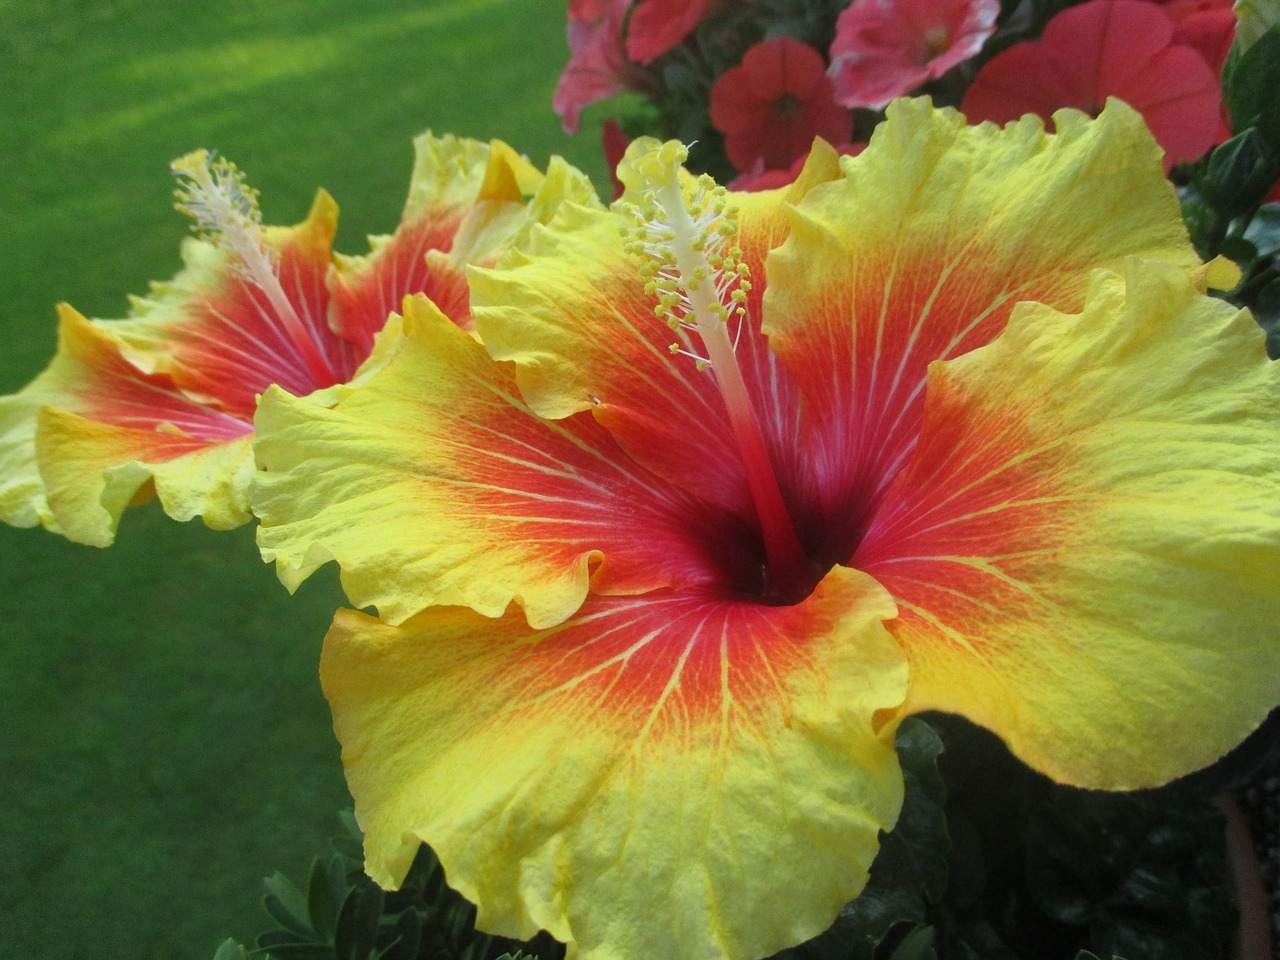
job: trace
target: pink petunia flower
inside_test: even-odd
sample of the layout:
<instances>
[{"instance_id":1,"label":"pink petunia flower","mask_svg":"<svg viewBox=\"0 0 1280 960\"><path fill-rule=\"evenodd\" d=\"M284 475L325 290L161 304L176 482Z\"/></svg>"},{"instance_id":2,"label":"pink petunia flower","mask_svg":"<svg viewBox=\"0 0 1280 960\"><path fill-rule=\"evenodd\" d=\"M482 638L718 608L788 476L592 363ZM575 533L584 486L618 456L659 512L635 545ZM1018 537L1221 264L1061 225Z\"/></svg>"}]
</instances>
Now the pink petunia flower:
<instances>
[{"instance_id":1,"label":"pink petunia flower","mask_svg":"<svg viewBox=\"0 0 1280 960\"><path fill-rule=\"evenodd\" d=\"M608 11L610 0L569 0L568 7L568 16L571 21L581 21L590 22L598 20L605 16Z\"/></svg>"},{"instance_id":2,"label":"pink petunia flower","mask_svg":"<svg viewBox=\"0 0 1280 960\"><path fill-rule=\"evenodd\" d=\"M636 64L628 60L623 41L623 27L631 0L583 0L570 5L567 38L572 56L561 75L553 100L553 108L562 119L565 132L574 133L579 128L581 110L587 105L628 90L644 90L649 82L645 72ZM592 14L599 14L595 19L586 19Z\"/></svg>"},{"instance_id":3,"label":"pink petunia flower","mask_svg":"<svg viewBox=\"0 0 1280 960\"><path fill-rule=\"evenodd\" d=\"M1173 22L1163 6L1143 0L1092 0L1057 14L1047 25L1041 40L1016 44L990 60L977 75L961 106L970 119L1005 123L1031 112L1047 119L1059 108L1072 107L1097 116L1109 96L1124 100L1140 112L1165 152L1166 170L1178 161L1196 159L1216 142L1221 128L1220 111L1221 95L1217 76L1199 50L1175 42Z\"/></svg>"},{"instance_id":4,"label":"pink petunia flower","mask_svg":"<svg viewBox=\"0 0 1280 960\"><path fill-rule=\"evenodd\" d=\"M856 0L840 14L831 51L830 73L835 83L835 99L846 107L883 108L891 99L906 94L974 55L993 32L1000 5L998 0Z\"/></svg>"},{"instance_id":5,"label":"pink petunia flower","mask_svg":"<svg viewBox=\"0 0 1280 960\"><path fill-rule=\"evenodd\" d=\"M740 65L723 72L711 89L710 114L713 125L725 134L725 148L731 162L740 170L784 169L808 150L816 136L837 143L848 142L852 133L852 116L834 101L831 80L825 75L823 57L810 46L792 38L779 38L759 43L747 51Z\"/></svg>"}]
</instances>

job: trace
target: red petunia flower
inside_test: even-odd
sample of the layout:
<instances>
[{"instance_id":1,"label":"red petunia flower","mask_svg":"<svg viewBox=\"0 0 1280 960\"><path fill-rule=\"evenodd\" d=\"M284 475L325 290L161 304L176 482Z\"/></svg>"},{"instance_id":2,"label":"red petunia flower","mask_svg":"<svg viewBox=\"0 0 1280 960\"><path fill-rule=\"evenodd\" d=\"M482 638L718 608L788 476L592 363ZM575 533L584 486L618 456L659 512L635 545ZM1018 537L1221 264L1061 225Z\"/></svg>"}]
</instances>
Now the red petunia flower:
<instances>
[{"instance_id":1,"label":"red petunia flower","mask_svg":"<svg viewBox=\"0 0 1280 960\"><path fill-rule=\"evenodd\" d=\"M723 72L711 89L710 114L713 125L725 134L725 147L730 160L739 170L784 169L808 150L816 136L837 143L848 142L852 133L852 116L834 101L831 80L825 75L823 58L816 50L793 38L779 38L759 43L747 51L740 65Z\"/></svg>"},{"instance_id":2,"label":"red petunia flower","mask_svg":"<svg viewBox=\"0 0 1280 960\"><path fill-rule=\"evenodd\" d=\"M836 99L842 106L882 108L893 98L906 94L978 52L994 30L999 0L855 0L838 18L835 37L830 52Z\"/></svg>"},{"instance_id":3,"label":"red petunia flower","mask_svg":"<svg viewBox=\"0 0 1280 960\"><path fill-rule=\"evenodd\" d=\"M1018 43L996 56L980 70L961 106L970 119L1005 123L1031 112L1047 119L1059 108L1072 107L1097 116L1109 96L1123 99L1140 112L1165 152L1166 170L1178 161L1197 159L1219 139L1221 95L1218 78L1200 51L1176 42L1173 21L1162 6L1143 0L1092 0L1061 12L1048 23L1040 41Z\"/></svg>"},{"instance_id":4,"label":"red petunia flower","mask_svg":"<svg viewBox=\"0 0 1280 960\"><path fill-rule=\"evenodd\" d=\"M1195 48L1201 52L1215 72L1220 75L1228 53L1234 40L1237 20L1231 0L1161 0L1161 5L1174 23L1174 42Z\"/></svg>"},{"instance_id":5,"label":"red petunia flower","mask_svg":"<svg viewBox=\"0 0 1280 960\"><path fill-rule=\"evenodd\" d=\"M631 60L647 65L674 47L687 37L701 21L720 5L716 0L640 0L632 14L627 33L626 53Z\"/></svg>"},{"instance_id":6,"label":"red petunia flower","mask_svg":"<svg viewBox=\"0 0 1280 960\"><path fill-rule=\"evenodd\" d=\"M562 119L565 131L572 134L578 130L581 111L585 106L625 91L646 89L649 81L644 71L636 64L628 60L623 41L623 26L632 0L590 0L570 5L567 38L572 56L561 75L553 100L553 108Z\"/></svg>"}]
</instances>

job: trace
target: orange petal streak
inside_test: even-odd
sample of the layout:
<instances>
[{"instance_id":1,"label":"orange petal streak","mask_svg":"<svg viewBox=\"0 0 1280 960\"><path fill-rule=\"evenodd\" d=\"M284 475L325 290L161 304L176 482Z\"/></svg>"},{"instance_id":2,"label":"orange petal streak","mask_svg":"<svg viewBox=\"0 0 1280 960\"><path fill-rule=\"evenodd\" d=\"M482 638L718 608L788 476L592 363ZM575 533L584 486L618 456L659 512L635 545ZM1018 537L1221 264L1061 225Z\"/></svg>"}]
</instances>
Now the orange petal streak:
<instances>
[{"instance_id":1,"label":"orange petal streak","mask_svg":"<svg viewBox=\"0 0 1280 960\"><path fill-rule=\"evenodd\" d=\"M759 575L751 534L743 524L708 507L633 462L590 416L543 421L520 402L510 366L492 363L482 347L423 298L406 301L405 335L388 364L360 383L343 389L334 409L274 390L265 395L257 419L257 453L264 470L254 483L254 506L262 522L258 542L291 587L326 560L337 559L349 597L358 605L376 604L383 616L397 622L435 603L463 604L495 617L514 599L539 627L562 620L581 604L590 582L597 591L632 593L678 584L733 582Z\"/></svg>"},{"instance_id":2,"label":"orange petal streak","mask_svg":"<svg viewBox=\"0 0 1280 960\"><path fill-rule=\"evenodd\" d=\"M804 390L806 439L827 531L823 559L845 563L893 477L907 461L919 433L927 364L978 348L1001 332L1015 303L1031 299L1069 308L1080 302L1095 267L1119 268L1129 254L1161 258L1190 267L1197 263L1171 189L1161 173L1158 150L1136 113L1115 103L1096 121L1066 111L1057 116L1057 134L1047 135L1037 120L1027 119L1007 128L967 127L959 114L933 110L926 101L898 101L864 153L844 162L846 178L813 188L798 205L788 241L768 257L764 325L771 346Z\"/></svg>"},{"instance_id":3,"label":"orange petal streak","mask_svg":"<svg viewBox=\"0 0 1280 960\"><path fill-rule=\"evenodd\" d=\"M199 241L188 241L183 252L188 267L168 284L157 284L152 297L136 301L137 316L113 325L131 349L131 356L139 365L168 373L178 386L221 410L251 421L258 396L273 383L298 396L349 379L366 355L359 346L338 336L329 328L326 278L331 262L331 243L337 224L337 205L321 190L305 223L289 228L265 227L266 242L278 253L280 285L333 374L327 383L312 373L265 294L235 269L224 253Z\"/></svg>"},{"instance_id":4,"label":"orange petal streak","mask_svg":"<svg viewBox=\"0 0 1280 960\"><path fill-rule=\"evenodd\" d=\"M1061 314L1041 305L1023 305L992 345L930 369L924 425L914 457L892 486L852 562L884 584L898 601L902 617L892 626L911 660L912 707L958 711L1000 734L1024 760L1063 783L1114 789L1156 785L1214 760L1246 735L1280 699L1280 650L1274 640L1280 609L1273 573L1280 563L1280 374L1264 354L1261 333L1250 317L1196 291L1188 274L1176 267L1133 262L1126 279L1099 274L1080 315Z\"/></svg>"}]
</instances>

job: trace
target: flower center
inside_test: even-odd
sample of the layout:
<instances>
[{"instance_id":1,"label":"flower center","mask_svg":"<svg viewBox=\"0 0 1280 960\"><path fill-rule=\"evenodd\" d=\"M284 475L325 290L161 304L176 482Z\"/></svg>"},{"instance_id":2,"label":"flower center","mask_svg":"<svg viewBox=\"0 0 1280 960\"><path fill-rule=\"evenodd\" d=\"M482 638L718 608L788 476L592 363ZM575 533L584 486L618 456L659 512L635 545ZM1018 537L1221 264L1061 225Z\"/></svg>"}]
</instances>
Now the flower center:
<instances>
[{"instance_id":1,"label":"flower center","mask_svg":"<svg viewBox=\"0 0 1280 960\"><path fill-rule=\"evenodd\" d=\"M927 64L950 49L951 41L949 32L945 26L937 26L925 30L922 35L924 47L922 65Z\"/></svg>"},{"instance_id":2,"label":"flower center","mask_svg":"<svg viewBox=\"0 0 1280 960\"><path fill-rule=\"evenodd\" d=\"M800 116L804 111L804 102L794 94L786 93L776 99L774 105L778 117L784 119L790 119Z\"/></svg>"},{"instance_id":3,"label":"flower center","mask_svg":"<svg viewBox=\"0 0 1280 960\"><path fill-rule=\"evenodd\" d=\"M737 233L736 213L728 207L725 189L704 175L690 191L682 188L679 172L688 150L673 141L645 148L631 158L630 172L637 178L639 202L629 209L634 221L626 249L640 261L648 294L657 298L655 312L680 339L670 345L671 354L691 357L700 372L710 370L724 403L751 494L766 557L763 594L774 603L798 602L816 583L815 566L804 553L783 500L760 426L728 332L730 321L742 322L751 285L749 268L741 261L742 251L731 244Z\"/></svg>"}]
</instances>

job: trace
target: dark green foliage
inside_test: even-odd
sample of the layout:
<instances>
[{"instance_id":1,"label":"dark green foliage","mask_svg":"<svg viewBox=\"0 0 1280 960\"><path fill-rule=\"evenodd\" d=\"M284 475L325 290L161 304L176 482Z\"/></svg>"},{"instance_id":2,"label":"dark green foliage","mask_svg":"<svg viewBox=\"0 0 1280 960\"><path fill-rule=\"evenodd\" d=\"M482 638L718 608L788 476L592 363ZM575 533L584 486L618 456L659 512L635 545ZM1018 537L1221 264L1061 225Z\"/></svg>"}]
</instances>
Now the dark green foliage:
<instances>
[{"instance_id":1,"label":"dark green foliage","mask_svg":"<svg viewBox=\"0 0 1280 960\"><path fill-rule=\"evenodd\" d=\"M812 940L777 954L774 960L1093 960L1122 957L1218 960L1236 922L1220 815L1207 797L1255 773L1270 756L1275 731L1266 727L1215 767L1166 788L1132 793L1090 792L1059 786L1017 762L993 735L951 716L904 720L896 740L906 788L904 805L894 830L884 836L865 891L842 909L831 928ZM475 931L475 908L447 887L439 862L424 846L399 891L384 893L362 874L354 822L348 819L349 833L334 841L335 855L314 861L305 892L278 874L267 881L264 905L277 927L258 937L259 950L281 960L517 960L562 960L564 947L545 935L523 944ZM229 941L214 960L244 960Z\"/></svg>"},{"instance_id":2,"label":"dark green foliage","mask_svg":"<svg viewBox=\"0 0 1280 960\"><path fill-rule=\"evenodd\" d=\"M937 766L943 743L933 729L922 720L911 718L904 722L898 733L897 746L906 786L904 805L895 829L883 837L881 850L870 871L870 880L861 895L842 909L832 929L813 940L778 955L779 960L871 960L878 956L899 956L895 951L912 941L919 950L919 936L929 905L937 902L946 890L950 845L945 812L946 789ZM887 941L891 952L883 953L879 948ZM897 959L906 960L913 952Z\"/></svg>"},{"instance_id":3,"label":"dark green foliage","mask_svg":"<svg viewBox=\"0 0 1280 960\"><path fill-rule=\"evenodd\" d=\"M448 887L437 859L423 846L399 891L383 892L363 873L359 834L352 816L344 815L345 832L333 840L333 854L313 860L305 892L279 873L264 881L263 907L276 926L259 934L253 954L281 960L540 960L561 960L563 947L542 935L529 945L539 953L524 954L516 942L475 931L475 908ZM230 940L221 946L214 960L245 960L245 950Z\"/></svg>"},{"instance_id":4,"label":"dark green foliage","mask_svg":"<svg viewBox=\"0 0 1280 960\"><path fill-rule=\"evenodd\" d=\"M1181 166L1173 172L1184 216L1195 248L1205 260L1220 254L1238 263L1243 277L1235 288L1219 295L1238 306L1249 308L1267 334L1268 351L1273 358L1280 357L1280 205L1261 203L1280 176L1280 77L1280 30L1273 28L1246 50L1234 47L1223 70L1223 96L1236 134L1194 164Z\"/></svg>"},{"instance_id":5,"label":"dark green foliage","mask_svg":"<svg viewBox=\"0 0 1280 960\"><path fill-rule=\"evenodd\" d=\"M1222 815L1209 803L1184 801L1174 790L1127 794L1103 794L1062 788L1052 791L1033 812L1027 830L1027 891L1037 906L1048 916L1065 925L1088 930L1090 946L1101 952L1138 957L1218 957L1236 918L1232 897L1224 880L1228 874L1224 844L1202 842L1205 837L1223 837Z\"/></svg>"},{"instance_id":6,"label":"dark green foliage","mask_svg":"<svg viewBox=\"0 0 1280 960\"><path fill-rule=\"evenodd\" d=\"M1271 28L1257 41L1245 50L1238 43L1224 65L1223 78L1223 95L1234 131L1256 129L1272 156L1280 157L1280 97L1276 96L1280 88L1280 29Z\"/></svg>"}]
</instances>

